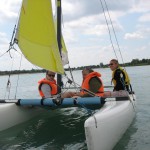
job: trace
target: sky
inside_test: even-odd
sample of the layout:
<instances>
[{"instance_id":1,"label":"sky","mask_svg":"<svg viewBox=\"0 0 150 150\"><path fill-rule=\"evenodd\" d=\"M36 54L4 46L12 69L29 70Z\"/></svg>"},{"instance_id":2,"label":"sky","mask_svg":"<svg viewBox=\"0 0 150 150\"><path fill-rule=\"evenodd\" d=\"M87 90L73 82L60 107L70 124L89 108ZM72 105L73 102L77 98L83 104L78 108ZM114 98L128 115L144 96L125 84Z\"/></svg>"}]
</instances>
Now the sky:
<instances>
[{"instance_id":1,"label":"sky","mask_svg":"<svg viewBox=\"0 0 150 150\"><path fill-rule=\"evenodd\" d=\"M150 39L149 41L150 33L150 0L125 0L127 1L119 0L62 0L62 19L63 17L62 31L68 52L70 67L75 67L93 65L98 65L101 63L108 64L110 60L114 58L119 60L120 63L126 62L130 62L134 59L150 59ZM29 62L23 57L21 58L20 52L17 46L15 46L16 51L11 49L10 53L4 53L9 49L9 45L15 25L18 19L21 5L21 0L1 0L0 3L0 67L0 71L9 70L18 70L19 68L28 70L37 68ZM55 0L52 0L54 9ZM101 2L104 6L102 8ZM110 12L108 14L107 8Z\"/></svg>"}]
</instances>

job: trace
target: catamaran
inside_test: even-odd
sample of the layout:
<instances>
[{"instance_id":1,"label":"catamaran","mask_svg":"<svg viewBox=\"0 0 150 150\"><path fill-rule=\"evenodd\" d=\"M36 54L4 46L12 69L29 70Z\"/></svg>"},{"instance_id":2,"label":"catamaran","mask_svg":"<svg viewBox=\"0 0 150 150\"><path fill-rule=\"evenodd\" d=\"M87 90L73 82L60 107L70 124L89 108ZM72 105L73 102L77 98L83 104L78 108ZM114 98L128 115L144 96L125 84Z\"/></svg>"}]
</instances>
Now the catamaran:
<instances>
[{"instance_id":1,"label":"catamaran","mask_svg":"<svg viewBox=\"0 0 150 150\"><path fill-rule=\"evenodd\" d=\"M117 143L126 131L132 122L135 116L135 102L136 98L134 93L132 92L127 94L127 96L119 97L99 97L95 96L82 98L83 97L73 98L67 98L63 99L59 96L45 99L1 99L0 102L0 131L4 130L28 120L42 112L46 111L44 107L54 108L73 107L80 107L83 105L88 108L97 110L86 120L84 125L87 144L88 150L111 150ZM61 0L57 0L57 22L53 17L51 0L38 0L34 1L28 0L23 0L22 3L20 15L19 20L16 27L15 27L11 42L10 43L10 51L17 43L25 58L27 59L33 64L45 69L58 73L57 82L60 88L61 86L61 74L65 74L63 65L68 63L67 52L64 41L63 37L61 34ZM61 91L59 87L59 94Z\"/></svg>"}]
</instances>

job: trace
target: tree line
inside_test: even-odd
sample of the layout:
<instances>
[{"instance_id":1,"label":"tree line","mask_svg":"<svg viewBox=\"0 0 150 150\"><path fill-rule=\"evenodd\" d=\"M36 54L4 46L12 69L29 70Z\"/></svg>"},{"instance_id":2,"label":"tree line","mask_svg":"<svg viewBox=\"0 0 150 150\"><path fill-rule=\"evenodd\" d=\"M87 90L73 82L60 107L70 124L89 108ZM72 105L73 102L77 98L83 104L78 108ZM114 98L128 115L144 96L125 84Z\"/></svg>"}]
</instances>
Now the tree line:
<instances>
[{"instance_id":1,"label":"tree line","mask_svg":"<svg viewBox=\"0 0 150 150\"><path fill-rule=\"evenodd\" d=\"M150 65L150 59L141 59L143 60L135 59L131 60L133 61L124 64L120 64L120 66L125 66L123 67L132 66L139 66ZM89 67L93 69L96 68L108 68L108 64L106 64L100 63L99 65L95 65L85 66L70 68L73 70L81 70L86 67ZM68 68L67 70L69 70Z\"/></svg>"},{"instance_id":2,"label":"tree line","mask_svg":"<svg viewBox=\"0 0 150 150\"><path fill-rule=\"evenodd\" d=\"M33 69L29 70L21 70L5 71L0 71L0 75L4 75L8 74L9 75L14 74L18 74L33 73L44 73L47 71L44 69ZM131 60L133 61L123 64L119 64L122 66L139 66L150 65L150 59L141 59L143 60L136 59ZM83 66L71 68L71 70L81 70L86 67L89 67L93 69L96 68L107 68L108 66L108 64L99 63L101 64L97 65ZM70 68L65 68L66 71L70 70L68 69Z\"/></svg>"}]
</instances>

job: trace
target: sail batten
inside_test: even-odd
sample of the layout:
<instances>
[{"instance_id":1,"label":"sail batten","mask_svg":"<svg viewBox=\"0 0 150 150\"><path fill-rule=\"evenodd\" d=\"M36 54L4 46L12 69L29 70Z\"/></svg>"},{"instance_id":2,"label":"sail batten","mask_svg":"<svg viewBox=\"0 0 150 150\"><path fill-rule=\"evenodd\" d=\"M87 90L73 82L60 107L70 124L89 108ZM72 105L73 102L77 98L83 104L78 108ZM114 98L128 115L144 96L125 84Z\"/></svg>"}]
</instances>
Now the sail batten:
<instances>
[{"instance_id":1,"label":"sail batten","mask_svg":"<svg viewBox=\"0 0 150 150\"><path fill-rule=\"evenodd\" d=\"M52 11L51 1L49 0L38 0L34 1L28 0L23 0L22 7L18 24L17 32L16 37L18 41L18 45L25 57L32 63L42 68L56 72L62 74L64 73L64 70L61 58L59 51L57 42L57 38L55 28Z\"/></svg>"}]
</instances>

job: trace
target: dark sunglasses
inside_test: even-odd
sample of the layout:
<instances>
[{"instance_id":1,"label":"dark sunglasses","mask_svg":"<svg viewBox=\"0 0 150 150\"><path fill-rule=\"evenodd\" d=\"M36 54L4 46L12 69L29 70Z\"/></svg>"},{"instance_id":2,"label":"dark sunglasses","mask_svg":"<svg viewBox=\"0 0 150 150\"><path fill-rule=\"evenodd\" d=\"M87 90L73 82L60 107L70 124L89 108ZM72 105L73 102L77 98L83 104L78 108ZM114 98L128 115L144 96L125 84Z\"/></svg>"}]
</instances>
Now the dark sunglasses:
<instances>
[{"instance_id":1,"label":"dark sunglasses","mask_svg":"<svg viewBox=\"0 0 150 150\"><path fill-rule=\"evenodd\" d=\"M111 66L115 64L111 63L107 66Z\"/></svg>"},{"instance_id":2,"label":"dark sunglasses","mask_svg":"<svg viewBox=\"0 0 150 150\"><path fill-rule=\"evenodd\" d=\"M55 77L55 75L51 74L46 74L50 77Z\"/></svg>"}]
</instances>

